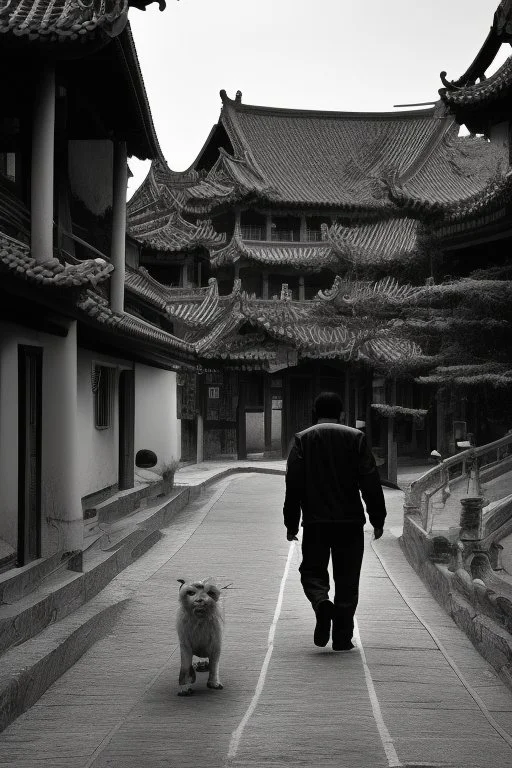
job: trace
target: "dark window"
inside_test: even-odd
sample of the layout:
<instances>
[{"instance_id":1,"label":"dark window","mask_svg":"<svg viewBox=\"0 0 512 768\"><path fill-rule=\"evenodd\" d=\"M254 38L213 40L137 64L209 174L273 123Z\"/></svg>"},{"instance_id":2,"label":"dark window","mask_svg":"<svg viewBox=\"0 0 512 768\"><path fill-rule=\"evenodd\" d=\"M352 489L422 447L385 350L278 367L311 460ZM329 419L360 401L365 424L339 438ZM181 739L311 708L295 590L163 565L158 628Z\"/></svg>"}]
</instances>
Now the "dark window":
<instances>
[{"instance_id":1,"label":"dark window","mask_svg":"<svg viewBox=\"0 0 512 768\"><path fill-rule=\"evenodd\" d=\"M106 366L98 365L94 365L93 372L93 390L94 394L95 426L98 429L108 429L111 425L112 419L113 381L114 369Z\"/></svg>"}]
</instances>

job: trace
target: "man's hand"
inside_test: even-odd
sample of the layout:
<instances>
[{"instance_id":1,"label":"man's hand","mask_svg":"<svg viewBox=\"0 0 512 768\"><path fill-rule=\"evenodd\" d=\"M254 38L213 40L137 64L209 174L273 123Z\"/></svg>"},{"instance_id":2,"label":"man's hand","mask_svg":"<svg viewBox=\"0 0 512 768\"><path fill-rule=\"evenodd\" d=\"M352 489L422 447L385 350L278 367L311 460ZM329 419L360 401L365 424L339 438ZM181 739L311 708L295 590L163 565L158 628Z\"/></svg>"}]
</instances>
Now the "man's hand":
<instances>
[{"instance_id":1,"label":"man's hand","mask_svg":"<svg viewBox=\"0 0 512 768\"><path fill-rule=\"evenodd\" d=\"M374 538L375 540L380 538L383 534L384 529L382 527L380 528L374 528Z\"/></svg>"},{"instance_id":2,"label":"man's hand","mask_svg":"<svg viewBox=\"0 0 512 768\"><path fill-rule=\"evenodd\" d=\"M292 532L291 531L287 531L287 540L290 541L298 541L298 539L296 535Z\"/></svg>"}]
</instances>

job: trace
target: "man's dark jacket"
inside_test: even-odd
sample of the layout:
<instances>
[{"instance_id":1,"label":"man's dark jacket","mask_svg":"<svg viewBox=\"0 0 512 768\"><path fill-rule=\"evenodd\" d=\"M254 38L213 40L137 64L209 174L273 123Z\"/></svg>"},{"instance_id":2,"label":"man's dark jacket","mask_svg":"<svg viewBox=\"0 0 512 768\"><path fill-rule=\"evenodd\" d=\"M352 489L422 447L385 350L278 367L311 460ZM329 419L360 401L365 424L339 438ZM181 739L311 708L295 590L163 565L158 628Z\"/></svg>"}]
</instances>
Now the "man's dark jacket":
<instances>
[{"instance_id":1,"label":"man's dark jacket","mask_svg":"<svg viewBox=\"0 0 512 768\"><path fill-rule=\"evenodd\" d=\"M287 462L286 493L283 512L285 525L289 533L298 533L302 507L302 522L304 526L314 523L339 522L366 522L360 495L361 490L371 525L375 528L383 528L386 513L384 497L374 458L368 447L365 436L361 431L333 422L324 422L315 425L297 434Z\"/></svg>"}]
</instances>

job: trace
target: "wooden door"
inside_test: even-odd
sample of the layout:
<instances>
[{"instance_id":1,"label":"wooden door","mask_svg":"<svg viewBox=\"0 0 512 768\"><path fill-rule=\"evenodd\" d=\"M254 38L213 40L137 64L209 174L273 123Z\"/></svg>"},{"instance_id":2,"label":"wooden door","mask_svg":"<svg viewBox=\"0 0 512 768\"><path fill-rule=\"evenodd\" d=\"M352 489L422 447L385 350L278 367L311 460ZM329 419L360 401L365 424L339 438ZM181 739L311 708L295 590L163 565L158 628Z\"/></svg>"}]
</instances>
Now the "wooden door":
<instances>
[{"instance_id":1,"label":"wooden door","mask_svg":"<svg viewBox=\"0 0 512 768\"><path fill-rule=\"evenodd\" d=\"M41 434L42 400L42 348L19 345L18 351L18 543L17 564L21 566L40 557L41 551Z\"/></svg>"},{"instance_id":2,"label":"wooden door","mask_svg":"<svg viewBox=\"0 0 512 768\"><path fill-rule=\"evenodd\" d=\"M119 379L119 475L118 484L120 490L128 489L134 487L134 432L135 410L135 394L134 371L128 371L126 370L121 372Z\"/></svg>"},{"instance_id":3,"label":"wooden door","mask_svg":"<svg viewBox=\"0 0 512 768\"><path fill-rule=\"evenodd\" d=\"M286 456L289 452L290 444L294 434L312 425L313 390L311 376L297 376L291 375L288 379L287 393L286 438Z\"/></svg>"}]
</instances>

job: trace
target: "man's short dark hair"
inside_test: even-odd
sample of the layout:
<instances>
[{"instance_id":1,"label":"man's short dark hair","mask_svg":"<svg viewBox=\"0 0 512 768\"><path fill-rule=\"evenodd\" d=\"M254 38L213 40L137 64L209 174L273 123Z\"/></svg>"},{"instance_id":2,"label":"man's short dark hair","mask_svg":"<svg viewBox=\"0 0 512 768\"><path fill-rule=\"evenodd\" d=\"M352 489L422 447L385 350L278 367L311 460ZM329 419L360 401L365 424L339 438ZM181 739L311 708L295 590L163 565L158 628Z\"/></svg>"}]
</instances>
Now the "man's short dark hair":
<instances>
[{"instance_id":1,"label":"man's short dark hair","mask_svg":"<svg viewBox=\"0 0 512 768\"><path fill-rule=\"evenodd\" d=\"M339 394L332 392L322 392L315 398L313 409L316 419L324 418L339 419L343 410L343 404Z\"/></svg>"}]
</instances>

